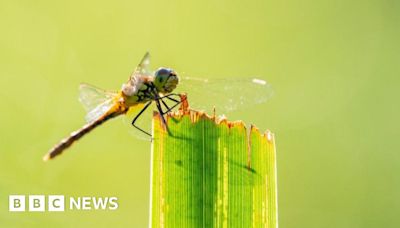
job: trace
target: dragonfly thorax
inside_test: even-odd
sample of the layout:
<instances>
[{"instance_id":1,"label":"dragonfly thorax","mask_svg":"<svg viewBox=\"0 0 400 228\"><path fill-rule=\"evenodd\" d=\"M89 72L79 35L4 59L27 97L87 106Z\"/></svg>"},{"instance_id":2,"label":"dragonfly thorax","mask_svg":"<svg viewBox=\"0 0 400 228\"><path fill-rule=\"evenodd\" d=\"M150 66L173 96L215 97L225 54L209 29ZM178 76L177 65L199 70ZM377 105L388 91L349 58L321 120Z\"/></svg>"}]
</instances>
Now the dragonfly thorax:
<instances>
[{"instance_id":1,"label":"dragonfly thorax","mask_svg":"<svg viewBox=\"0 0 400 228\"><path fill-rule=\"evenodd\" d=\"M127 82L123 84L121 89L124 94L124 95L129 96L133 96L131 95L137 94L137 93L140 89L144 83L145 81L143 77L131 77Z\"/></svg>"},{"instance_id":2,"label":"dragonfly thorax","mask_svg":"<svg viewBox=\"0 0 400 228\"><path fill-rule=\"evenodd\" d=\"M155 75L153 83L158 92L163 94L170 93L175 89L179 82L179 79L175 71L169 68L160 67L155 73Z\"/></svg>"},{"instance_id":3,"label":"dragonfly thorax","mask_svg":"<svg viewBox=\"0 0 400 228\"><path fill-rule=\"evenodd\" d=\"M129 81L122 85L121 91L123 95L125 101L125 105L129 107L130 106L140 103L143 103L148 101L154 99L154 94L155 88L151 81L149 77L132 77Z\"/></svg>"}]
</instances>

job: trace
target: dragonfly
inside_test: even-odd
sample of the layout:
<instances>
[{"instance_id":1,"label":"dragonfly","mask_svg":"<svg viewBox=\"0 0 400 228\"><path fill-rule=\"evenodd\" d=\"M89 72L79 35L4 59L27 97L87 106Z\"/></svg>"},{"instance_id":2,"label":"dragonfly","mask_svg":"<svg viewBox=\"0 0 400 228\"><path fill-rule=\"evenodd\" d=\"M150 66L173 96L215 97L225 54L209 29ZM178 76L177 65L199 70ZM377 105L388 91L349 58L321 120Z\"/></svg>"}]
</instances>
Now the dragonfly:
<instances>
[{"instance_id":1,"label":"dragonfly","mask_svg":"<svg viewBox=\"0 0 400 228\"><path fill-rule=\"evenodd\" d=\"M143 106L141 110L133 119L131 123L136 129L151 137L151 134L135 124L137 120L154 101L161 117L163 125L166 126L166 123L164 115L168 113L181 103L181 95L176 93L172 93L179 83L179 78L176 72L172 68L161 67L152 74L148 69L150 62L150 56L148 51L129 78L127 82L123 84L121 90L117 92L105 91L88 84L80 84L80 95L79 99L88 111L86 118L87 124L78 130L73 132L67 137L63 139L51 149L43 158L44 162L51 159L61 154L75 142L108 120L127 113L131 109L139 106ZM168 106L165 100L169 100L175 103L172 107Z\"/></svg>"},{"instance_id":2,"label":"dragonfly","mask_svg":"<svg viewBox=\"0 0 400 228\"><path fill-rule=\"evenodd\" d=\"M150 60L150 54L147 52L144 56L120 91L116 92L107 91L88 84L81 84L79 89L80 91L79 100L83 105L87 112L85 117L87 124L78 130L73 132L53 147L42 159L46 161L52 159L61 154L75 142L108 120L121 115L128 114L133 110L139 110L130 123L137 131L152 138L151 134L137 125L144 125L140 122L140 118L152 103L155 103L158 111L161 117L163 126L168 129L166 120L164 116L171 112L174 108L186 100L186 94L190 94L190 106L200 110L208 111L210 108L209 103L213 103L213 108L217 107L219 112L227 113L265 102L273 95L273 91L269 83L264 80L255 78L236 78L210 79L202 77L197 77L179 76L172 68L162 67L153 72L149 70ZM136 132L135 136L139 138Z\"/></svg>"}]
</instances>

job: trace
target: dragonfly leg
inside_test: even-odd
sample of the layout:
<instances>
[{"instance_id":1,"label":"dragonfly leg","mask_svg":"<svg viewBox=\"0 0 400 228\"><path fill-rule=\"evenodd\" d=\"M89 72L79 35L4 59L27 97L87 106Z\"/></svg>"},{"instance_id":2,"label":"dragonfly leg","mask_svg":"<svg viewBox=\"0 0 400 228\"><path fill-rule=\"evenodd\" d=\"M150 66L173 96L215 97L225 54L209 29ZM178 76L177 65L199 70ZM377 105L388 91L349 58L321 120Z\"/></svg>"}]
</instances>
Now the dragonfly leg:
<instances>
[{"instance_id":1,"label":"dragonfly leg","mask_svg":"<svg viewBox=\"0 0 400 228\"><path fill-rule=\"evenodd\" d=\"M151 101L147 103L144 107L135 117L132 122L132 126L136 127L135 128L148 135L151 137L152 137L152 135L139 127L135 125L136 120L140 117L143 112L149 107L152 102L153 101Z\"/></svg>"},{"instance_id":2,"label":"dragonfly leg","mask_svg":"<svg viewBox=\"0 0 400 228\"><path fill-rule=\"evenodd\" d=\"M172 93L161 97L156 97L156 100L160 100L161 101L160 106L161 108L161 102L167 110L165 111L162 110L162 107L160 110L162 115L169 113L170 111L181 103L182 102L176 99L170 97L172 96L176 96L180 97L179 94ZM164 99L168 99L174 102L176 103L170 108L166 103L164 100Z\"/></svg>"},{"instance_id":3,"label":"dragonfly leg","mask_svg":"<svg viewBox=\"0 0 400 228\"><path fill-rule=\"evenodd\" d=\"M167 109L164 113L163 111L163 114L167 114L168 113L182 102L175 99L168 97L164 97L160 99L162 103ZM163 99L166 98L175 102L175 104L171 107L170 107L165 103Z\"/></svg>"},{"instance_id":4,"label":"dragonfly leg","mask_svg":"<svg viewBox=\"0 0 400 228\"><path fill-rule=\"evenodd\" d=\"M167 109L168 110L164 112L164 110L162 114L168 113L169 112L167 111L171 109L169 107L163 99L160 99L161 102Z\"/></svg>"},{"instance_id":5,"label":"dragonfly leg","mask_svg":"<svg viewBox=\"0 0 400 228\"><path fill-rule=\"evenodd\" d=\"M169 97L174 96L179 96L180 98L179 94L171 93L167 95L161 97L159 96L157 91L154 90L153 92L155 99L154 99L156 103L157 108L160 113L160 114L163 124L169 133L169 130L165 120L164 115L165 114L169 112L175 107L179 104L179 101ZM166 98L176 102L176 103L173 107L169 108L167 104L162 100L165 98ZM162 104L166 105L167 111L164 112L161 105L160 100L162 101Z\"/></svg>"},{"instance_id":6,"label":"dragonfly leg","mask_svg":"<svg viewBox=\"0 0 400 228\"><path fill-rule=\"evenodd\" d=\"M180 97L180 95L175 93L170 93L170 94L160 97L157 98L159 99L168 98L169 99L177 101L177 100L169 97L174 96Z\"/></svg>"},{"instance_id":7,"label":"dragonfly leg","mask_svg":"<svg viewBox=\"0 0 400 228\"><path fill-rule=\"evenodd\" d=\"M169 97L165 97L168 99L177 103L178 103L182 102L180 100L176 100L176 99Z\"/></svg>"},{"instance_id":8,"label":"dragonfly leg","mask_svg":"<svg viewBox=\"0 0 400 228\"><path fill-rule=\"evenodd\" d=\"M155 100L157 108L160 113L161 118L164 126L167 127L166 121L163 115L164 114L160 103L159 100L160 99L157 99Z\"/></svg>"}]
</instances>

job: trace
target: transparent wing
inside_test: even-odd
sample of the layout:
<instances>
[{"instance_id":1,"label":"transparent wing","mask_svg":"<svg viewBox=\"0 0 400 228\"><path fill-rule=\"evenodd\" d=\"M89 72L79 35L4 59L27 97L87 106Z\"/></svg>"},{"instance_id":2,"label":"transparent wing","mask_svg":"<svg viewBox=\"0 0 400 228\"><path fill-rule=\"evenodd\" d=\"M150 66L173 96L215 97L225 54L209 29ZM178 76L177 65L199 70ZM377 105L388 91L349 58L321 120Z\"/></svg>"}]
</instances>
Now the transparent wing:
<instances>
[{"instance_id":1,"label":"transparent wing","mask_svg":"<svg viewBox=\"0 0 400 228\"><path fill-rule=\"evenodd\" d=\"M110 99L108 100L97 106L97 107L90 111L86 114L85 119L88 123L92 122L96 120L112 108L114 104L114 100L112 99Z\"/></svg>"},{"instance_id":2,"label":"transparent wing","mask_svg":"<svg viewBox=\"0 0 400 228\"><path fill-rule=\"evenodd\" d=\"M144 56L138 65L135 69L131 76L131 79L133 79L137 77L143 76L147 76L152 75L152 73L149 69L150 61L150 56L149 52L146 52Z\"/></svg>"},{"instance_id":3,"label":"transparent wing","mask_svg":"<svg viewBox=\"0 0 400 228\"><path fill-rule=\"evenodd\" d=\"M148 52L146 52L146 53L134 71L131 75L128 81L124 84L123 85L123 91L127 94L131 94L135 93L145 80L146 80L153 75L152 74L149 69L150 60L150 56Z\"/></svg>"},{"instance_id":4,"label":"transparent wing","mask_svg":"<svg viewBox=\"0 0 400 228\"><path fill-rule=\"evenodd\" d=\"M113 98L116 96L116 93L104 90L89 84L83 83L79 85L79 100L84 107L87 112L89 112L96 108L98 106L104 103L104 102Z\"/></svg>"},{"instance_id":5,"label":"transparent wing","mask_svg":"<svg viewBox=\"0 0 400 228\"><path fill-rule=\"evenodd\" d=\"M82 104L87 112L85 118L87 122L91 122L97 119L110 109L113 106L114 102L113 98L116 96L116 93L103 90L94 86L88 84L82 83L79 88L79 100Z\"/></svg>"},{"instance_id":6,"label":"transparent wing","mask_svg":"<svg viewBox=\"0 0 400 228\"><path fill-rule=\"evenodd\" d=\"M268 100L272 97L273 93L271 85L266 80L255 78L238 78L216 79L212 79L188 77L181 77L179 84L176 90L178 93L184 92L188 94L189 105L193 108L199 110L210 111L215 107L218 113L223 113L230 112L266 102Z\"/></svg>"}]
</instances>

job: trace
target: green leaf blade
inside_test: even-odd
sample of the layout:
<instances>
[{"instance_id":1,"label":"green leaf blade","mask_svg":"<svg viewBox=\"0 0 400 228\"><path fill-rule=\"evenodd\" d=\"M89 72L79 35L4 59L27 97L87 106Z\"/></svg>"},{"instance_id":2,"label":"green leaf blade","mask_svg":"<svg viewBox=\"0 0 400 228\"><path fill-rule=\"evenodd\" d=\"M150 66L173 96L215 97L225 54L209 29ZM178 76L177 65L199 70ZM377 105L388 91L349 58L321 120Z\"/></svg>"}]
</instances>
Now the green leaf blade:
<instances>
[{"instance_id":1,"label":"green leaf blade","mask_svg":"<svg viewBox=\"0 0 400 228\"><path fill-rule=\"evenodd\" d=\"M272 133L268 132L262 136L254 127L250 129L249 137L243 122L216 121L215 118L195 111L181 111L171 117L167 118L169 133L161 125L159 114L155 114L153 120L153 130L154 140L152 146L152 170L151 215L150 219L152 227L277 227L276 178L275 148Z\"/></svg>"}]
</instances>

